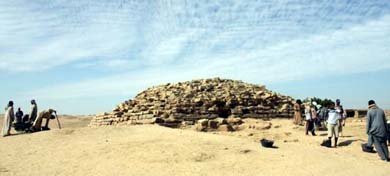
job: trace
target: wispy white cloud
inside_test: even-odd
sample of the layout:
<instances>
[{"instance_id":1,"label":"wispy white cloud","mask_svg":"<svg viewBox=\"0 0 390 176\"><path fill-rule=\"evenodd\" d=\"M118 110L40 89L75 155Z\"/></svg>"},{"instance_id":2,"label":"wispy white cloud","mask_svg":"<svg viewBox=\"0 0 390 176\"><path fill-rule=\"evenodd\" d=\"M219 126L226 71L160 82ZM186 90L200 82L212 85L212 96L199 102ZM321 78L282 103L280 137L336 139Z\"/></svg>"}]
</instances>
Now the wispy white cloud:
<instances>
[{"instance_id":1,"label":"wispy white cloud","mask_svg":"<svg viewBox=\"0 0 390 176\"><path fill-rule=\"evenodd\" d=\"M88 97L114 95L132 95L146 87L167 82L178 81L182 81L192 78L214 77L218 76L236 79L241 79L255 83L267 83L327 76L333 76L386 69L390 69L390 63L388 63L390 42L390 16L385 16L379 20L369 22L365 25L353 27L342 31L337 31L307 38L290 41L265 48L257 48L251 51L237 51L237 53L222 54L211 57L201 57L202 53L191 56L189 60L184 61L174 65L149 67L144 69L113 76L85 81L78 83L50 87L36 91L30 92L31 95L40 95L44 98L51 98ZM382 29L383 31L374 31L371 29ZM181 45L178 45L176 50L180 51ZM66 89L67 94L60 94L57 92L65 92Z\"/></svg>"},{"instance_id":2,"label":"wispy white cloud","mask_svg":"<svg viewBox=\"0 0 390 176\"><path fill-rule=\"evenodd\" d=\"M308 3L297 0L280 1L276 2L269 1L216 1L212 2L204 1L85 1L58 1L41 3L26 1L1 1L0 6L0 41L0 71L32 71L43 70L80 61L92 61L101 58L110 59L114 58L139 59L143 61L145 65L155 65L190 60L188 56L197 55L208 57L213 57L217 54L234 54L238 51L245 53L260 48L266 48L273 45L349 27L382 16L390 11L388 6L383 1L325 2L316 2Z\"/></svg>"},{"instance_id":3,"label":"wispy white cloud","mask_svg":"<svg viewBox=\"0 0 390 176\"><path fill-rule=\"evenodd\" d=\"M103 24L93 21L97 19L111 18L110 15L97 14L92 18L89 13L93 12L95 6L81 6L80 13L77 13L77 6L71 6L69 9L63 8L56 2L49 2L45 9L39 10L41 4L23 5L1 2L0 13L0 26L4 26L0 29L0 50L2 53L0 56L0 70L11 71L40 71L82 60L93 60L94 58L111 57L115 52L120 51L132 46L134 43L134 33L133 29L125 26L133 24L130 20L123 24L119 23L111 24L107 23ZM56 6L56 9L50 9L50 5Z\"/></svg>"},{"instance_id":4,"label":"wispy white cloud","mask_svg":"<svg viewBox=\"0 0 390 176\"><path fill-rule=\"evenodd\" d=\"M140 60L130 59L96 59L92 60L87 60L83 61L73 64L74 69L92 69L96 68L101 70L110 71L123 71L137 69L137 68L142 67L142 63Z\"/></svg>"},{"instance_id":5,"label":"wispy white cloud","mask_svg":"<svg viewBox=\"0 0 390 176\"><path fill-rule=\"evenodd\" d=\"M37 2L19 0L21 1L0 1L0 73L13 71L16 76L26 73L37 72L49 73L54 68L90 71L90 76L80 81L55 86L47 85L23 94L22 97L38 97L43 99L92 98L102 96L131 96L146 87L161 83L216 76L243 80L255 83L265 83L307 79L307 78L381 70L390 68L388 61L390 54L390 5L383 0L329 1L306 1L296 0L274 1L236 1L232 0L200 1L176 1L172 0L156 1L106 1L102 0L92 1L63 0ZM105 70L104 75L99 70Z\"/></svg>"}]
</instances>

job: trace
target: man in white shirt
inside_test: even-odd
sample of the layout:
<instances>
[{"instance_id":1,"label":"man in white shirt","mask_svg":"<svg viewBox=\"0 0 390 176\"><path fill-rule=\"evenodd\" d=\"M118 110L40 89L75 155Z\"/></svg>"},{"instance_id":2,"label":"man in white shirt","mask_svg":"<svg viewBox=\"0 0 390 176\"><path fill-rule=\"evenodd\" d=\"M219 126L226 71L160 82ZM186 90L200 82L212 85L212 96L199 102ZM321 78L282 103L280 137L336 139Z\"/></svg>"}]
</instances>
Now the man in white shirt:
<instances>
[{"instance_id":1,"label":"man in white shirt","mask_svg":"<svg viewBox=\"0 0 390 176\"><path fill-rule=\"evenodd\" d=\"M328 114L327 124L328 132L328 137L331 142L331 140L334 135L335 139L335 145L333 146L337 147L337 143L339 135L339 125L340 125L339 121L341 118L341 112L338 108L336 111L335 106L335 104L333 103L331 103L330 108Z\"/></svg>"},{"instance_id":2,"label":"man in white shirt","mask_svg":"<svg viewBox=\"0 0 390 176\"><path fill-rule=\"evenodd\" d=\"M311 132L313 136L316 136L315 132L314 123L314 119L312 118L317 118L313 116L311 104L306 104L305 107L305 116L306 126L306 130L305 134L308 135L309 130Z\"/></svg>"}]
</instances>

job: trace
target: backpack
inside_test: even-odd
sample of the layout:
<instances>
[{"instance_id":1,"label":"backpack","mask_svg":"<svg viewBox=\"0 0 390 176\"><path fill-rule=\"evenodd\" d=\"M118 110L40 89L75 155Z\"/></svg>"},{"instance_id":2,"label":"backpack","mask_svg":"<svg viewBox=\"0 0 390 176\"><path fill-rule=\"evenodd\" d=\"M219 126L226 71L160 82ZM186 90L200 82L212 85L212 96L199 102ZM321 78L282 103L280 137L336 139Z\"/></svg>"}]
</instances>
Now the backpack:
<instances>
[{"instance_id":1,"label":"backpack","mask_svg":"<svg viewBox=\"0 0 390 176\"><path fill-rule=\"evenodd\" d=\"M321 144L321 146L330 148L331 146L331 140L327 139L323 140L323 142Z\"/></svg>"}]
</instances>

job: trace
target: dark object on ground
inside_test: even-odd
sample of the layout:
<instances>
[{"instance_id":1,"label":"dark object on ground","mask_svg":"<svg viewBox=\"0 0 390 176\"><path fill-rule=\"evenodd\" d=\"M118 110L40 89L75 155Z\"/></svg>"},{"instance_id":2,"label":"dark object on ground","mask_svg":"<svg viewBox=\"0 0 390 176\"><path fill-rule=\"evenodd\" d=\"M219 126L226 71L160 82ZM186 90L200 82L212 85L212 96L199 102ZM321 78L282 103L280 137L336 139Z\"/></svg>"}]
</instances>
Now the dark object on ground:
<instances>
[{"instance_id":1,"label":"dark object on ground","mask_svg":"<svg viewBox=\"0 0 390 176\"><path fill-rule=\"evenodd\" d=\"M32 125L33 124L29 122L23 123L24 122L21 122L13 124L13 126L16 132L17 131L22 131L29 132L29 130Z\"/></svg>"},{"instance_id":2,"label":"dark object on ground","mask_svg":"<svg viewBox=\"0 0 390 176\"><path fill-rule=\"evenodd\" d=\"M374 148L372 146L368 146L367 143L365 143L361 145L362 147L362 151L364 152L371 153L375 153Z\"/></svg>"},{"instance_id":3,"label":"dark object on ground","mask_svg":"<svg viewBox=\"0 0 390 176\"><path fill-rule=\"evenodd\" d=\"M42 131L46 131L51 129L47 127L42 127Z\"/></svg>"},{"instance_id":4,"label":"dark object on ground","mask_svg":"<svg viewBox=\"0 0 390 176\"><path fill-rule=\"evenodd\" d=\"M348 146L352 144L354 142L359 141L357 140L348 140L341 142L337 145L340 146L342 147L343 146Z\"/></svg>"},{"instance_id":5,"label":"dark object on ground","mask_svg":"<svg viewBox=\"0 0 390 176\"><path fill-rule=\"evenodd\" d=\"M261 139L260 142L263 147L268 148L273 148L274 141L265 139Z\"/></svg>"},{"instance_id":6,"label":"dark object on ground","mask_svg":"<svg viewBox=\"0 0 390 176\"><path fill-rule=\"evenodd\" d=\"M28 123L29 119L29 115L27 114L25 114L22 119L23 124L24 123Z\"/></svg>"},{"instance_id":7,"label":"dark object on ground","mask_svg":"<svg viewBox=\"0 0 390 176\"><path fill-rule=\"evenodd\" d=\"M326 147L331 148L331 140L327 139L323 140L323 142L321 143L321 147L322 146Z\"/></svg>"}]
</instances>

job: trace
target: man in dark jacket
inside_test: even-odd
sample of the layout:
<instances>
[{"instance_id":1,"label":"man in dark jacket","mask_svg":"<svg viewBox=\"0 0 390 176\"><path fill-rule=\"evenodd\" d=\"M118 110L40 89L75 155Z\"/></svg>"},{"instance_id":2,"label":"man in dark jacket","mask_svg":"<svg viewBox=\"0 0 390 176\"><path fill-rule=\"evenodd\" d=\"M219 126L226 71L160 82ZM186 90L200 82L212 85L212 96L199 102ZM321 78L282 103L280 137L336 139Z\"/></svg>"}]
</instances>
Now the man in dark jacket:
<instances>
[{"instance_id":1,"label":"man in dark jacket","mask_svg":"<svg viewBox=\"0 0 390 176\"><path fill-rule=\"evenodd\" d=\"M386 143L387 141L388 128L384 111L376 106L375 101L371 100L368 102L369 106L369 110L367 114L367 133L369 137L372 141L371 141L374 145L377 152L383 161L390 161L388 148Z\"/></svg>"},{"instance_id":2,"label":"man in dark jacket","mask_svg":"<svg viewBox=\"0 0 390 176\"><path fill-rule=\"evenodd\" d=\"M31 109L29 117L30 118L29 120L31 123L34 122L38 115L38 109L37 104L35 100L31 100Z\"/></svg>"},{"instance_id":3,"label":"man in dark jacket","mask_svg":"<svg viewBox=\"0 0 390 176\"><path fill-rule=\"evenodd\" d=\"M23 112L20 107L19 107L16 113L15 112L16 122L14 123L21 123L22 122L23 114L24 116Z\"/></svg>"}]
</instances>

